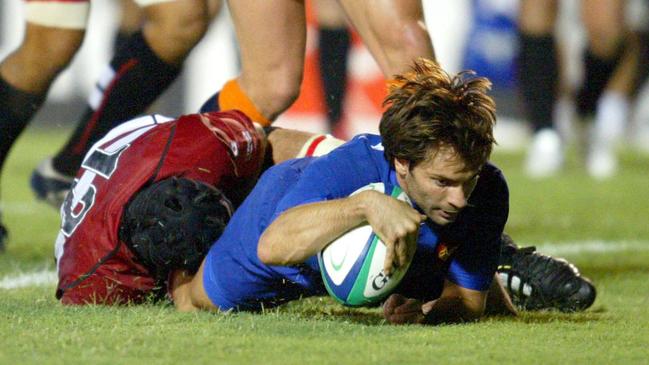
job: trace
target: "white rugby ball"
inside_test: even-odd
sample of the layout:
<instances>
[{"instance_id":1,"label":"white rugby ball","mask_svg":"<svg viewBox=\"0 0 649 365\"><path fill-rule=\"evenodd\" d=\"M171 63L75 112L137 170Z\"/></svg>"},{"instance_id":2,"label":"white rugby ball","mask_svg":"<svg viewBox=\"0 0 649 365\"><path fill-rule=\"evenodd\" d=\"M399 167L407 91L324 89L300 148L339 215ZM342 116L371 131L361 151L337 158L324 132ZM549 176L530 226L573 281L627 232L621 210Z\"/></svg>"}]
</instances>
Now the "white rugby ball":
<instances>
[{"instance_id":1,"label":"white rugby ball","mask_svg":"<svg viewBox=\"0 0 649 365\"><path fill-rule=\"evenodd\" d=\"M366 224L348 231L325 247L318 255L319 266L325 286L329 294L338 301L345 305L352 306L362 306L378 302L392 292L404 276L412 260L412 255L407 259L407 264L392 271L391 276L386 276L383 269L386 252L386 247L379 237L375 235L370 225ZM412 205L410 200L400 187L388 185L381 183L372 183L356 191L352 195L368 190L378 191ZM414 233L409 239L418 239Z\"/></svg>"}]
</instances>

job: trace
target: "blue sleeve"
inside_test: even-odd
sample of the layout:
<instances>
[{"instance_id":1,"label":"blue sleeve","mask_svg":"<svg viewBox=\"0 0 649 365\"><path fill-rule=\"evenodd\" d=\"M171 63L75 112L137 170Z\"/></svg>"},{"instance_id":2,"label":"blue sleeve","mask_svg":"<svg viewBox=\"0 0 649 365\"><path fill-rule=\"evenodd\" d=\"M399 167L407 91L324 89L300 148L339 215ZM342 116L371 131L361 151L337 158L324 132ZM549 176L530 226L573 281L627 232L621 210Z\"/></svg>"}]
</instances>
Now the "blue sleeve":
<instances>
[{"instance_id":1,"label":"blue sleeve","mask_svg":"<svg viewBox=\"0 0 649 365\"><path fill-rule=\"evenodd\" d=\"M509 205L509 192L504 176L495 166L487 163L480 175L479 182L470 199L471 206L467 208L449 235L462 244L455 253L450 264L447 275L447 279L464 288L482 291L488 290L496 270L500 253L500 239L508 217Z\"/></svg>"},{"instance_id":2,"label":"blue sleeve","mask_svg":"<svg viewBox=\"0 0 649 365\"><path fill-rule=\"evenodd\" d=\"M351 141L338 148L326 155L314 159L303 172L299 180L291 190L285 195L276 208L275 217L290 208L304 204L346 197L358 189L370 183L381 181L381 168L377 164L368 145L369 139L356 137Z\"/></svg>"}]
</instances>

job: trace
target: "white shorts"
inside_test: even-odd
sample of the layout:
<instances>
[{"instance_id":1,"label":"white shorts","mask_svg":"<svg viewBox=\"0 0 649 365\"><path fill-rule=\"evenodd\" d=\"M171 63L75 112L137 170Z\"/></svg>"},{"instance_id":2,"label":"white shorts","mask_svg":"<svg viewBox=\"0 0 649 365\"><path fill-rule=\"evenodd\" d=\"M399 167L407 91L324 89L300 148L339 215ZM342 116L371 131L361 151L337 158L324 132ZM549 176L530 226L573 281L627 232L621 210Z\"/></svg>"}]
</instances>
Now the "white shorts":
<instances>
[{"instance_id":1,"label":"white shorts","mask_svg":"<svg viewBox=\"0 0 649 365\"><path fill-rule=\"evenodd\" d=\"M35 24L50 27L82 30L86 28L87 20L89 15L90 5L89 0L68 0L64 1L58 0L26 0L26 21Z\"/></svg>"},{"instance_id":2,"label":"white shorts","mask_svg":"<svg viewBox=\"0 0 649 365\"><path fill-rule=\"evenodd\" d=\"M90 0L26 0L26 21L35 24L50 27L82 30L86 28L88 20L90 7ZM139 7L145 7L161 3L175 1L177 0L133 0Z\"/></svg>"}]
</instances>

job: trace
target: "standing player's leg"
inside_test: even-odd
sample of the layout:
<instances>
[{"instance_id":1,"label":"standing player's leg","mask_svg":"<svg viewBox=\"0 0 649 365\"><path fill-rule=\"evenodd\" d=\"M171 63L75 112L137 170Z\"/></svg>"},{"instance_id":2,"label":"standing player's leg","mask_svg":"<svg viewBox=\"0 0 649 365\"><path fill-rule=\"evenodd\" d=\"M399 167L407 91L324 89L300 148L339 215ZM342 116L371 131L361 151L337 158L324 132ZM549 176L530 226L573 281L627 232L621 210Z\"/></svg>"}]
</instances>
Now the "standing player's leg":
<instances>
[{"instance_id":1,"label":"standing player's leg","mask_svg":"<svg viewBox=\"0 0 649 365\"><path fill-rule=\"evenodd\" d=\"M0 63L0 135L0 171L12 146L45 99L49 87L58 74L67 66L80 46L84 36L89 7L88 0L75 1L26 1L26 26L23 43ZM0 223L0 251L4 248L7 232Z\"/></svg>"},{"instance_id":2,"label":"standing player's leg","mask_svg":"<svg viewBox=\"0 0 649 365\"><path fill-rule=\"evenodd\" d=\"M320 75L323 85L327 119L329 130L335 134L340 132L337 128L342 117L347 83L347 74L348 56L351 45L351 36L343 10L335 0L317 0L313 2L318 26L318 45L319 49L318 60Z\"/></svg>"},{"instance_id":3,"label":"standing player's leg","mask_svg":"<svg viewBox=\"0 0 649 365\"><path fill-rule=\"evenodd\" d=\"M290 106L298 96L303 74L303 70L306 35L306 25L304 1L286 0L237 0L228 2L240 47L242 68L241 74L235 79L228 81L220 91L208 99L200 110L204 112L218 110L239 109L256 122L263 125L269 125L276 117Z\"/></svg>"},{"instance_id":4,"label":"standing player's leg","mask_svg":"<svg viewBox=\"0 0 649 365\"><path fill-rule=\"evenodd\" d=\"M421 0L339 0L343 8L351 22L360 35L386 77L390 78L399 73L409 70L414 60L420 57L435 59L434 51L431 39L425 25L422 4Z\"/></svg>"},{"instance_id":5,"label":"standing player's leg","mask_svg":"<svg viewBox=\"0 0 649 365\"><path fill-rule=\"evenodd\" d=\"M586 164L588 172L595 178L608 178L615 174L618 165L615 153L615 146L624 132L630 109L630 98L635 89L640 49L639 45L625 23L625 0L594 0L582 2L582 16L588 37L588 46L584 55L584 81L578 93L577 105L580 115L588 120L594 116Z\"/></svg>"},{"instance_id":6,"label":"standing player's leg","mask_svg":"<svg viewBox=\"0 0 649 365\"><path fill-rule=\"evenodd\" d=\"M120 22L117 31L115 35L113 47L114 53L125 45L129 38L142 27L143 21L143 16L141 8L132 0L120 0Z\"/></svg>"},{"instance_id":7,"label":"standing player's leg","mask_svg":"<svg viewBox=\"0 0 649 365\"><path fill-rule=\"evenodd\" d=\"M54 205L60 205L60 198L68 188L62 189L52 171L62 175L73 176L79 167L85 154L92 145L114 126L144 111L178 76L183 62L190 51L206 32L209 20L207 6L205 0L137 0L136 2L144 7L145 22L143 30L132 35L118 51L101 77L89 99L89 103L74 132L66 144L53 159L46 159L32 175L32 186L39 198L46 200Z\"/></svg>"},{"instance_id":8,"label":"standing player's leg","mask_svg":"<svg viewBox=\"0 0 649 365\"><path fill-rule=\"evenodd\" d=\"M533 134L533 139L527 154L525 165L526 172L533 177L546 177L554 174L563 166L563 153L562 142L553 120L553 112L558 93L559 77L559 65L557 48L554 31L558 5L556 1L538 0L522 0L519 17L519 62L518 77L523 101Z\"/></svg>"}]
</instances>

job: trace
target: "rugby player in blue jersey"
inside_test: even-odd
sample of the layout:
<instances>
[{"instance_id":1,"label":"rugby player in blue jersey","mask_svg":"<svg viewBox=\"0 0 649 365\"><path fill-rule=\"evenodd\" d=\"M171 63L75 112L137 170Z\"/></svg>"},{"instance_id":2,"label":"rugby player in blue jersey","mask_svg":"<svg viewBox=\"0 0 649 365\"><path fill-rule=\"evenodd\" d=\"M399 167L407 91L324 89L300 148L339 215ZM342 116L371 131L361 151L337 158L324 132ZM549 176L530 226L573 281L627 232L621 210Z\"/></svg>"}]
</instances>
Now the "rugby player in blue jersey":
<instances>
[{"instance_id":1,"label":"rugby player in blue jersey","mask_svg":"<svg viewBox=\"0 0 649 365\"><path fill-rule=\"evenodd\" d=\"M171 290L178 310L260 310L302 297L326 294L315 255L341 234L365 222L369 223L386 244L388 253L384 266L387 273L403 263L410 251L417 250L408 273L396 291L384 304L385 319L393 323L436 323L476 320L487 311L515 313L505 293L494 279L499 262L504 228L508 214L508 189L502 172L488 161L494 142L495 104L486 93L490 86L488 80L465 73L450 77L434 62L422 59L416 62L411 72L398 76L386 100L386 109L380 124L380 136L363 134L322 157L292 160L269 169L234 215L222 235L212 246L195 277L178 271L172 279ZM595 295L593 286L566 265L575 280L569 285L572 292L562 291L563 298L573 299L581 309L591 305ZM348 197L359 188L375 181L399 185L415 203L415 208L373 190ZM418 231L419 238L416 247L408 246L405 236ZM509 265L511 277L521 273Z\"/></svg>"}]
</instances>

